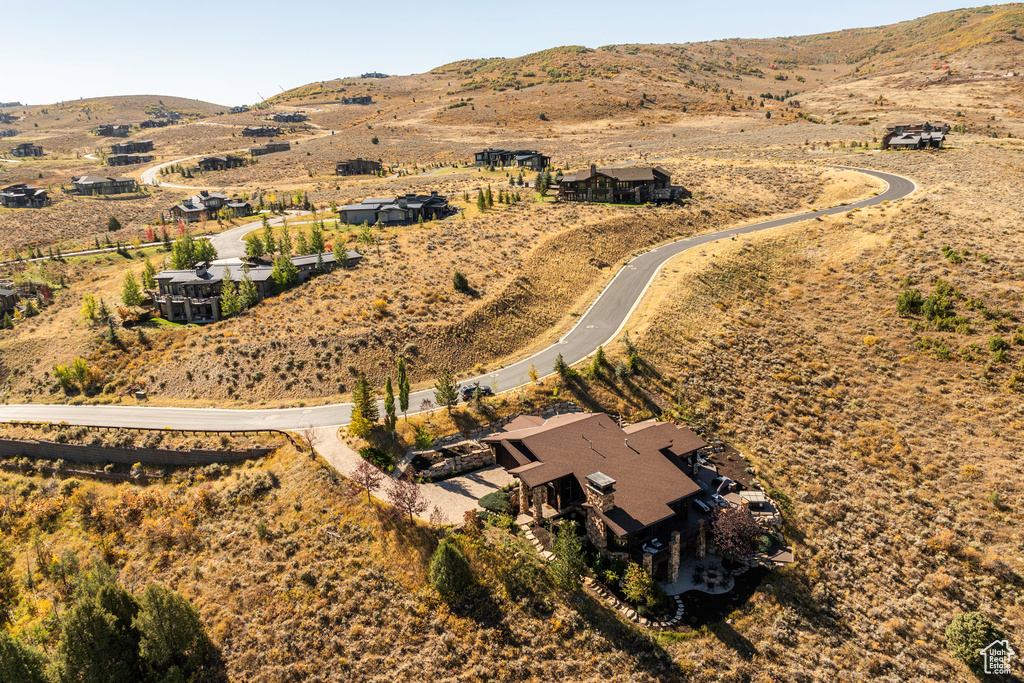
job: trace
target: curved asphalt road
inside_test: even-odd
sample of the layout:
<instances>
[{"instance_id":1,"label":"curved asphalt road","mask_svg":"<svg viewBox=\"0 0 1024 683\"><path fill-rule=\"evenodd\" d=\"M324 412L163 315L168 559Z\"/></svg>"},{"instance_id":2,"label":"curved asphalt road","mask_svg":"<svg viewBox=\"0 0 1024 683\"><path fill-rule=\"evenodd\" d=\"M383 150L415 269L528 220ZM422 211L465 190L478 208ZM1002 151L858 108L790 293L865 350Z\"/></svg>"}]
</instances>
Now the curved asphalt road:
<instances>
[{"instance_id":1,"label":"curved asphalt road","mask_svg":"<svg viewBox=\"0 0 1024 683\"><path fill-rule=\"evenodd\" d=\"M552 373L556 356L560 353L568 364L576 363L616 337L660 269L669 260L682 252L719 240L895 200L907 196L917 188L912 181L903 177L878 171L845 167L835 167L862 172L888 182L888 190L862 201L687 238L652 249L634 258L622 268L571 330L558 342L530 357L486 375L464 381L463 385L479 382L493 387L497 393L529 383L528 373L531 362L541 376ZM346 424L350 418L351 403L305 408L249 410L120 406L52 405L0 405L0 420L66 421L71 424L97 426L197 429L298 429ZM433 400L433 391L429 389L413 393L410 397L411 412L418 412L424 399Z\"/></svg>"}]
</instances>

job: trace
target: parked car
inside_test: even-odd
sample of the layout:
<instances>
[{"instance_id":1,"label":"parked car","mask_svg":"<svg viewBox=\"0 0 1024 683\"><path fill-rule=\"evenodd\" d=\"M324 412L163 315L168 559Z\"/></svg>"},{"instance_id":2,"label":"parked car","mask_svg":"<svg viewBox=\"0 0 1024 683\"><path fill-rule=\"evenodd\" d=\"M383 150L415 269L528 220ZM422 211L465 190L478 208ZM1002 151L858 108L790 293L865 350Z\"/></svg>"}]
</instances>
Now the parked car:
<instances>
[{"instance_id":1,"label":"parked car","mask_svg":"<svg viewBox=\"0 0 1024 683\"><path fill-rule=\"evenodd\" d=\"M488 386L483 386L476 384L467 386L460 388L462 400L467 402L471 400L476 392L479 391L481 397L494 395L492 389Z\"/></svg>"}]
</instances>

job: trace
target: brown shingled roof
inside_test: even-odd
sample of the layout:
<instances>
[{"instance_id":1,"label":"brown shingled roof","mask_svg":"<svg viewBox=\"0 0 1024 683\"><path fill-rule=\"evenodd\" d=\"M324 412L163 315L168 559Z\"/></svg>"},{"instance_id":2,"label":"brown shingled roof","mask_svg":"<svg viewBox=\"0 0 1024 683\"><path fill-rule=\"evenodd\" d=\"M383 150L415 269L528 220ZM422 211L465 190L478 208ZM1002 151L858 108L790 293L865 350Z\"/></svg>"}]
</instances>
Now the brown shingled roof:
<instances>
[{"instance_id":1,"label":"brown shingled roof","mask_svg":"<svg viewBox=\"0 0 1024 683\"><path fill-rule=\"evenodd\" d=\"M532 462L524 463L516 456L519 466L509 471L532 488L573 474L582 488L587 486L586 476L599 471L614 479L614 499L616 507L603 516L618 536L634 532L674 515L670 504L700 491L700 487L685 474L681 457L707 444L689 429L666 423L652 423L632 426L627 432L606 414L580 413L553 417L540 426L504 432L485 437L484 442L512 446L519 456L526 455Z\"/></svg>"}]
</instances>

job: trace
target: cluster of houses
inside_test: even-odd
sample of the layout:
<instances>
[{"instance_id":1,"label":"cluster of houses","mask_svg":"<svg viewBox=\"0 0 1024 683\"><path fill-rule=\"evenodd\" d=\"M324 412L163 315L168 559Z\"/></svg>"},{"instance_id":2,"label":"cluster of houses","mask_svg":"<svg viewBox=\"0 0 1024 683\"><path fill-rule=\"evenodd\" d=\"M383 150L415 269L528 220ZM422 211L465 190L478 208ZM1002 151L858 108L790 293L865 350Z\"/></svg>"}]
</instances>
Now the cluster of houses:
<instances>
[{"instance_id":1,"label":"cluster of houses","mask_svg":"<svg viewBox=\"0 0 1024 683\"><path fill-rule=\"evenodd\" d=\"M161 317L171 321L194 323L211 323L221 319L221 298L226 272L235 288L245 276L253 281L260 301L273 294L272 266L265 264L240 263L200 264L191 269L162 271L155 276L159 290L149 293ZM301 284L317 273L332 271L338 266L338 259L332 251L319 254L294 256L290 259L298 271L298 280ZM343 263L344 267L352 267L358 264L363 255L349 249L345 254Z\"/></svg>"},{"instance_id":2,"label":"cluster of houses","mask_svg":"<svg viewBox=\"0 0 1024 683\"><path fill-rule=\"evenodd\" d=\"M362 203L342 206L338 210L340 222L353 225L369 224L396 225L406 225L419 222L446 218L454 213L445 196L432 191L430 195L409 194L399 197L363 199Z\"/></svg>"},{"instance_id":3,"label":"cluster of houses","mask_svg":"<svg viewBox=\"0 0 1024 683\"><path fill-rule=\"evenodd\" d=\"M96 135L106 137L127 137L131 131L131 126L127 124L105 124L97 127L94 131Z\"/></svg>"},{"instance_id":4,"label":"cluster of houses","mask_svg":"<svg viewBox=\"0 0 1024 683\"><path fill-rule=\"evenodd\" d=\"M247 105L241 105L239 106L235 106L231 107L228 111L229 114L236 114L248 112L251 108Z\"/></svg>"},{"instance_id":5,"label":"cluster of houses","mask_svg":"<svg viewBox=\"0 0 1024 683\"><path fill-rule=\"evenodd\" d=\"M670 202L690 197L689 191L682 187L672 185L670 173L659 167L643 167L601 168L591 165L590 169L565 175L559 180L558 193L558 200L611 203L653 203Z\"/></svg>"},{"instance_id":6,"label":"cluster of houses","mask_svg":"<svg viewBox=\"0 0 1024 683\"><path fill-rule=\"evenodd\" d=\"M340 176L363 175L372 175L377 173L382 169L382 164L378 161L359 158L336 162L336 175Z\"/></svg>"},{"instance_id":7,"label":"cluster of houses","mask_svg":"<svg viewBox=\"0 0 1024 683\"><path fill-rule=\"evenodd\" d=\"M300 123L308 120L308 116L303 112L297 112L293 113L275 113L267 117L268 120L272 120L279 123Z\"/></svg>"},{"instance_id":8,"label":"cluster of houses","mask_svg":"<svg viewBox=\"0 0 1024 683\"><path fill-rule=\"evenodd\" d=\"M928 122L913 124L898 124L886 127L886 132L881 141L881 149L913 150L929 148L940 148L944 145L945 136L950 130L950 126L946 124L932 124Z\"/></svg>"},{"instance_id":9,"label":"cluster of houses","mask_svg":"<svg viewBox=\"0 0 1024 683\"><path fill-rule=\"evenodd\" d=\"M245 165L246 161L241 157L230 155L218 155L220 156L203 157L196 163L201 171L214 171L225 170Z\"/></svg>"},{"instance_id":10,"label":"cluster of houses","mask_svg":"<svg viewBox=\"0 0 1024 683\"><path fill-rule=\"evenodd\" d=\"M17 184L0 189L0 207L11 208L41 208L50 204L50 200L47 191L43 189L34 188L24 184Z\"/></svg>"},{"instance_id":11,"label":"cluster of houses","mask_svg":"<svg viewBox=\"0 0 1024 683\"><path fill-rule=\"evenodd\" d=\"M120 177L105 177L90 175L72 177L73 193L82 196L92 196L130 193L137 191L137 184L134 178Z\"/></svg>"},{"instance_id":12,"label":"cluster of houses","mask_svg":"<svg viewBox=\"0 0 1024 683\"><path fill-rule=\"evenodd\" d=\"M34 157L40 157L44 155L42 146L31 143L22 143L10 150L12 156L17 158Z\"/></svg>"},{"instance_id":13,"label":"cluster of houses","mask_svg":"<svg viewBox=\"0 0 1024 683\"><path fill-rule=\"evenodd\" d=\"M18 133L17 129L0 129L0 138L7 137L15 137Z\"/></svg>"},{"instance_id":14,"label":"cluster of houses","mask_svg":"<svg viewBox=\"0 0 1024 683\"><path fill-rule=\"evenodd\" d=\"M216 220L220 214L222 210L229 210L233 217L246 217L252 215L253 211L251 204L239 198L230 198L221 193L203 190L167 210L171 218L187 223L192 223L204 220Z\"/></svg>"},{"instance_id":15,"label":"cluster of houses","mask_svg":"<svg viewBox=\"0 0 1024 683\"><path fill-rule=\"evenodd\" d=\"M773 503L761 491L745 490L736 482L722 476L700 456L708 452L709 444L689 428L666 422L646 422L624 427L604 413L571 413L552 417L520 416L481 441L492 450L496 461L518 481L518 514L532 514L537 523L569 515L582 515L589 540L601 554L640 563L654 579L672 584L678 580L683 553L698 553L701 542L706 542L713 508L739 505L750 510L755 520L769 528L781 522Z\"/></svg>"},{"instance_id":16,"label":"cluster of houses","mask_svg":"<svg viewBox=\"0 0 1024 683\"><path fill-rule=\"evenodd\" d=\"M4 112L0 112L0 123L6 124L10 124L20 119L20 117Z\"/></svg>"},{"instance_id":17,"label":"cluster of houses","mask_svg":"<svg viewBox=\"0 0 1024 683\"><path fill-rule=\"evenodd\" d=\"M250 154L254 157L262 155L286 151L290 150L290 142L286 141L273 141L263 145L255 146L249 149Z\"/></svg>"},{"instance_id":18,"label":"cluster of houses","mask_svg":"<svg viewBox=\"0 0 1024 683\"><path fill-rule=\"evenodd\" d=\"M550 157L533 150L506 150L489 148L475 154L475 166L480 167L518 167L525 168L535 171L542 171L550 165Z\"/></svg>"}]
</instances>

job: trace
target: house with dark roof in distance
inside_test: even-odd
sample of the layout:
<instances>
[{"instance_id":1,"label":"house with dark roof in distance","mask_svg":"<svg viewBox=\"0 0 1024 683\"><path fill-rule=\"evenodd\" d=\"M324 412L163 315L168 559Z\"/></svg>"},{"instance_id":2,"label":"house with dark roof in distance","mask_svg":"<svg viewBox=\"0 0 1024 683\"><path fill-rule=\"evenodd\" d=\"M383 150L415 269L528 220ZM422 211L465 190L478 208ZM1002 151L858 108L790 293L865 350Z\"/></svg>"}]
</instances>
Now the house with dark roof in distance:
<instances>
[{"instance_id":1,"label":"house with dark roof in distance","mask_svg":"<svg viewBox=\"0 0 1024 683\"><path fill-rule=\"evenodd\" d=\"M23 143L12 149L10 153L14 157L40 157L44 155L42 146L31 143Z\"/></svg>"},{"instance_id":2,"label":"house with dark roof in distance","mask_svg":"<svg viewBox=\"0 0 1024 683\"><path fill-rule=\"evenodd\" d=\"M198 160L197 164L200 170L205 171L216 171L229 169L245 165L245 159L241 157L230 155L223 155L219 156L204 157Z\"/></svg>"},{"instance_id":3,"label":"house with dark roof in distance","mask_svg":"<svg viewBox=\"0 0 1024 683\"><path fill-rule=\"evenodd\" d=\"M667 171L659 167L598 168L592 164L590 169L565 175L559 180L557 199L564 201L577 201L611 203L629 203L668 202L687 198L691 195L685 188L671 185L671 176Z\"/></svg>"},{"instance_id":4,"label":"house with dark roof in distance","mask_svg":"<svg viewBox=\"0 0 1024 683\"><path fill-rule=\"evenodd\" d=\"M20 117L4 112L0 112L0 123L9 124L20 119Z\"/></svg>"},{"instance_id":5,"label":"house with dark roof in distance","mask_svg":"<svg viewBox=\"0 0 1024 683\"><path fill-rule=\"evenodd\" d=\"M927 122L921 123L909 123L892 125L887 127L880 144L881 149L910 149L941 148L950 129L949 124L931 123Z\"/></svg>"},{"instance_id":6,"label":"house with dark roof in distance","mask_svg":"<svg viewBox=\"0 0 1024 683\"><path fill-rule=\"evenodd\" d=\"M248 277L253 281L260 301L274 294L273 267L269 265L253 265L240 263L202 263L191 269L163 271L154 276L159 289L151 293L154 303L161 317L174 322L209 323L218 321L221 317L220 303L223 290L225 273L229 272L232 286L236 288L243 278ZM334 252L325 252L321 254L294 256L290 260L298 268L300 284L318 273L330 272L338 265ZM345 266L357 265L362 256L358 252L350 250L346 252Z\"/></svg>"},{"instance_id":7,"label":"house with dark roof in distance","mask_svg":"<svg viewBox=\"0 0 1024 683\"><path fill-rule=\"evenodd\" d=\"M139 124L140 128L147 129L166 127L174 123L168 120L161 120L150 119L143 121Z\"/></svg>"},{"instance_id":8,"label":"house with dark roof in distance","mask_svg":"<svg viewBox=\"0 0 1024 683\"><path fill-rule=\"evenodd\" d=\"M290 151L290 142L286 141L278 141L274 142L269 142L263 145L251 147L249 151L253 157L268 154L286 151Z\"/></svg>"},{"instance_id":9,"label":"house with dark roof in distance","mask_svg":"<svg viewBox=\"0 0 1024 683\"><path fill-rule=\"evenodd\" d=\"M236 106L231 107L228 111L229 114L235 114L244 113L250 111L250 107L246 105L242 105Z\"/></svg>"},{"instance_id":10,"label":"house with dark roof in distance","mask_svg":"<svg viewBox=\"0 0 1024 683\"><path fill-rule=\"evenodd\" d=\"M387 78L390 76L384 73L378 72L369 72L361 74L360 78L365 79L382 79Z\"/></svg>"},{"instance_id":11,"label":"house with dark roof in distance","mask_svg":"<svg viewBox=\"0 0 1024 683\"><path fill-rule=\"evenodd\" d=\"M350 105L369 105L373 104L372 96L367 95L365 96L344 97L339 100L339 104Z\"/></svg>"},{"instance_id":12,"label":"house with dark roof in distance","mask_svg":"<svg viewBox=\"0 0 1024 683\"><path fill-rule=\"evenodd\" d=\"M398 197L365 199L359 204L341 206L338 210L340 221L347 224L359 225L364 223L373 224L379 222L384 225L404 225L419 222L446 218L454 212L449 205L446 196L431 191L430 195L409 194Z\"/></svg>"},{"instance_id":13,"label":"house with dark roof in distance","mask_svg":"<svg viewBox=\"0 0 1024 683\"><path fill-rule=\"evenodd\" d=\"M0 316L7 314L13 316L16 310L16 306L19 299L19 295L15 290L0 286Z\"/></svg>"},{"instance_id":14,"label":"house with dark roof in distance","mask_svg":"<svg viewBox=\"0 0 1024 683\"><path fill-rule=\"evenodd\" d=\"M268 120L272 120L279 123L300 123L308 120L308 116L303 112L280 112L267 116Z\"/></svg>"},{"instance_id":15,"label":"house with dark roof in distance","mask_svg":"<svg viewBox=\"0 0 1024 683\"><path fill-rule=\"evenodd\" d=\"M249 126L242 129L240 133L243 137L273 137L278 136L281 132L281 128L276 126Z\"/></svg>"},{"instance_id":16,"label":"house with dark roof in distance","mask_svg":"<svg viewBox=\"0 0 1024 683\"><path fill-rule=\"evenodd\" d=\"M0 207L13 208L41 208L50 204L47 191L22 184L18 184L3 188L0 192Z\"/></svg>"},{"instance_id":17,"label":"house with dark roof in distance","mask_svg":"<svg viewBox=\"0 0 1024 683\"><path fill-rule=\"evenodd\" d=\"M126 124L106 124L98 126L95 130L95 132L98 136L115 137L127 137L131 130L131 126Z\"/></svg>"},{"instance_id":18,"label":"house with dark roof in distance","mask_svg":"<svg viewBox=\"0 0 1024 683\"><path fill-rule=\"evenodd\" d=\"M701 522L707 520L707 508L695 501L712 494L691 476L699 465L698 452L708 444L687 427L652 421L623 427L604 413L572 413L547 418L521 416L482 440L493 452L497 462L518 481L519 514L532 514L537 522L569 514L582 514L589 539L601 553L639 562L658 580L676 582L682 547L696 542Z\"/></svg>"},{"instance_id":19,"label":"house with dark roof in distance","mask_svg":"<svg viewBox=\"0 0 1024 683\"><path fill-rule=\"evenodd\" d=\"M489 148L475 154L475 166L480 167L512 167L527 168L534 171L542 171L550 165L550 157L533 150L509 150Z\"/></svg>"},{"instance_id":20,"label":"house with dark roof in distance","mask_svg":"<svg viewBox=\"0 0 1024 683\"><path fill-rule=\"evenodd\" d=\"M71 180L76 194L85 196L119 194L135 192L137 188L137 184L134 178L121 177L115 178L90 175L74 176Z\"/></svg>"},{"instance_id":21,"label":"house with dark roof in distance","mask_svg":"<svg viewBox=\"0 0 1024 683\"><path fill-rule=\"evenodd\" d=\"M149 154L111 154L106 157L107 164L110 166L118 166L133 165L152 161L154 157Z\"/></svg>"},{"instance_id":22,"label":"house with dark roof in distance","mask_svg":"<svg viewBox=\"0 0 1024 683\"><path fill-rule=\"evenodd\" d=\"M152 151L154 147L153 140L141 140L139 141L128 141L111 145L111 153L117 155L138 154Z\"/></svg>"},{"instance_id":23,"label":"house with dark roof in distance","mask_svg":"<svg viewBox=\"0 0 1024 683\"><path fill-rule=\"evenodd\" d=\"M246 217L252 215L252 205L237 198L229 198L221 193L203 190L169 209L169 213L172 218L187 223L193 223L204 219L209 220L216 220L222 210L226 209L232 212L233 217Z\"/></svg>"},{"instance_id":24,"label":"house with dark roof in distance","mask_svg":"<svg viewBox=\"0 0 1024 683\"><path fill-rule=\"evenodd\" d=\"M0 129L0 138L7 137L15 137L18 133L17 129Z\"/></svg>"},{"instance_id":25,"label":"house with dark roof in distance","mask_svg":"<svg viewBox=\"0 0 1024 683\"><path fill-rule=\"evenodd\" d=\"M379 161L369 160L359 158L336 162L336 175L340 176L361 175L371 175L375 174L381 170L382 166Z\"/></svg>"},{"instance_id":26,"label":"house with dark roof in distance","mask_svg":"<svg viewBox=\"0 0 1024 683\"><path fill-rule=\"evenodd\" d=\"M172 123L181 121L183 119L183 115L180 112L171 110L163 110L157 112L154 114L155 118L162 118L166 119Z\"/></svg>"}]
</instances>

